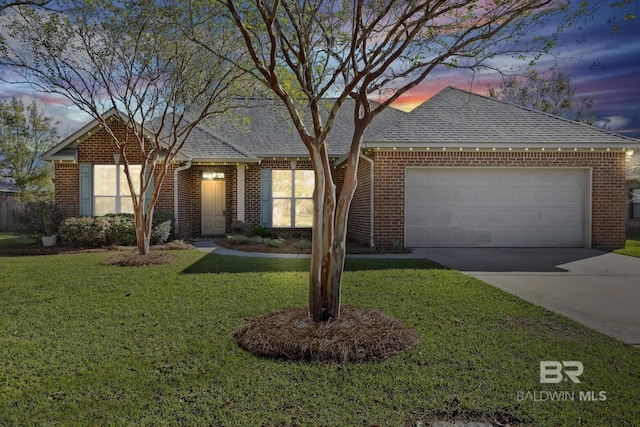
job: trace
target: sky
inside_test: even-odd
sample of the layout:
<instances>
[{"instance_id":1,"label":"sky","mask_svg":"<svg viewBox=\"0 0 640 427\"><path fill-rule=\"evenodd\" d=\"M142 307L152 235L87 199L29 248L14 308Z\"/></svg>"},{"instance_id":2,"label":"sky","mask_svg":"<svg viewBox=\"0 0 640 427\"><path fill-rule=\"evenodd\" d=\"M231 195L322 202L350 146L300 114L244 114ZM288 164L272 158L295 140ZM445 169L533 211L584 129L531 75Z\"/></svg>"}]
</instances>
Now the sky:
<instances>
[{"instance_id":1,"label":"sky","mask_svg":"<svg viewBox=\"0 0 640 427\"><path fill-rule=\"evenodd\" d=\"M608 129L616 133L632 137L640 137L640 11L636 10L640 2L633 2L625 10L606 7L593 14L592 19L585 27L567 30L561 34L559 42L552 55L545 56L533 67L539 72L548 72L553 68L568 75L575 90L575 97L593 97L594 103L593 112L601 119L608 119ZM473 75L466 70L450 71L444 70L431 75L427 81L402 98L397 106L405 110L415 107L447 86L451 86L485 95L489 84L495 87L502 81L502 77L495 73L479 72ZM522 67L521 63L513 61L504 65L515 70ZM637 19L623 20L626 13L634 13ZM613 25L621 26L616 32L612 33Z\"/></svg>"},{"instance_id":2,"label":"sky","mask_svg":"<svg viewBox=\"0 0 640 427\"><path fill-rule=\"evenodd\" d=\"M606 7L593 14L591 21L584 28L573 28L562 33L560 40L552 55L541 58L535 67L538 72L546 72L553 68L570 76L576 97L589 96L594 100L593 113L609 120L608 129L613 132L632 137L640 137L640 19L639 0L624 10ZM395 106L408 111L446 87L451 86L485 95L489 84L497 86L502 78L494 73L480 72L472 74L467 70L437 70L423 83L401 98ZM0 100L21 95L26 102L36 101L58 124L60 137L70 134L90 120L88 116L65 100L48 94L39 93L25 86L0 83ZM522 70L521 63L505 61L503 67ZM631 12L636 15L637 19L624 21L624 15ZM621 26L616 32L612 33L613 25Z\"/></svg>"}]
</instances>

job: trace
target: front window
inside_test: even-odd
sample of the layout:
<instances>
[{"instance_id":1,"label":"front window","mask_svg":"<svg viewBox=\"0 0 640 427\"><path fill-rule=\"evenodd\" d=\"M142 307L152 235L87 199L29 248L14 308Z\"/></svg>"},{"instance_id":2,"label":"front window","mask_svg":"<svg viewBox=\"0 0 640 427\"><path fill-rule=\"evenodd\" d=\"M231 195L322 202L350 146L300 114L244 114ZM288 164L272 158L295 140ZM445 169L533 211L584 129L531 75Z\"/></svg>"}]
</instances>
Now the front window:
<instances>
[{"instance_id":1,"label":"front window","mask_svg":"<svg viewBox=\"0 0 640 427\"><path fill-rule=\"evenodd\" d=\"M133 203L126 176L123 165L94 165L93 175L94 189L93 187L94 203L94 215L99 216L111 213L133 213ZM140 179L141 165L129 165L129 171L132 178L134 188L139 192L140 184Z\"/></svg>"},{"instance_id":2,"label":"front window","mask_svg":"<svg viewBox=\"0 0 640 427\"><path fill-rule=\"evenodd\" d=\"M314 173L310 170L272 170L272 195L273 199L272 210L272 227L312 227L313 221L313 205L312 198L314 187Z\"/></svg>"},{"instance_id":3,"label":"front window","mask_svg":"<svg viewBox=\"0 0 640 427\"><path fill-rule=\"evenodd\" d=\"M640 219L640 188L630 189L630 219Z\"/></svg>"}]
</instances>

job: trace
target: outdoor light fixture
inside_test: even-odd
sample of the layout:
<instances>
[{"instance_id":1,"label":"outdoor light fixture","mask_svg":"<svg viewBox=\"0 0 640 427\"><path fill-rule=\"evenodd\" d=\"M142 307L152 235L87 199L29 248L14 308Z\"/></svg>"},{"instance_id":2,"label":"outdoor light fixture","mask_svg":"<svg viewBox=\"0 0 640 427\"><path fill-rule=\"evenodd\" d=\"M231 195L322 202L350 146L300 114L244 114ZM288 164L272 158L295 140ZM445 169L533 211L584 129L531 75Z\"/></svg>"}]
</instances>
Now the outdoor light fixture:
<instances>
[{"instance_id":1,"label":"outdoor light fixture","mask_svg":"<svg viewBox=\"0 0 640 427\"><path fill-rule=\"evenodd\" d=\"M119 153L115 153L113 154L114 164L117 165L119 164L120 157L120 154Z\"/></svg>"}]
</instances>

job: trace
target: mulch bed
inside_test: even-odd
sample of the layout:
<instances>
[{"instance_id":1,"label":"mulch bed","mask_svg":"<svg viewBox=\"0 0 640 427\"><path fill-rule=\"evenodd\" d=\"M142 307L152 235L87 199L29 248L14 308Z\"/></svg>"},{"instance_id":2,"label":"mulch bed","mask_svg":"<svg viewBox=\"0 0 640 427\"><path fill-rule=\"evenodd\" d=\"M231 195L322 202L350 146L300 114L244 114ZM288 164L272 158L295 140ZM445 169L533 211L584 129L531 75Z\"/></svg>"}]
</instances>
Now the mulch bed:
<instances>
[{"instance_id":1,"label":"mulch bed","mask_svg":"<svg viewBox=\"0 0 640 427\"><path fill-rule=\"evenodd\" d=\"M369 310L343 305L340 318L318 323L311 320L308 315L308 308L292 308L250 319L246 319L234 333L234 338L240 347L258 356L284 359L344 363L356 363L383 360L395 355L415 348L419 342L417 333L395 319L377 310Z\"/></svg>"}]
</instances>

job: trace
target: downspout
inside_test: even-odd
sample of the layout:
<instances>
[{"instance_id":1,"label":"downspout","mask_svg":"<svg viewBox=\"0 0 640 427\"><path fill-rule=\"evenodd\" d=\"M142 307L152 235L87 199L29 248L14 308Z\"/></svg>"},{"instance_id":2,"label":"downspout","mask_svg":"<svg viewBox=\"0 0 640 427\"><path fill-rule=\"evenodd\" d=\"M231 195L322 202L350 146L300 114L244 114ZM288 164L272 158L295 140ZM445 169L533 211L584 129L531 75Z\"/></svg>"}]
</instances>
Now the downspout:
<instances>
[{"instance_id":1,"label":"downspout","mask_svg":"<svg viewBox=\"0 0 640 427\"><path fill-rule=\"evenodd\" d=\"M179 167L174 170L174 181L173 185L174 199L174 224L175 234L178 235L179 229L179 211L178 206L179 202L178 183L178 176L179 172L185 170L189 169L192 165L192 158L189 158L186 165Z\"/></svg>"},{"instance_id":2,"label":"downspout","mask_svg":"<svg viewBox=\"0 0 640 427\"><path fill-rule=\"evenodd\" d=\"M374 161L366 156L361 152L359 155L360 158L368 162L370 166L370 247L375 249L374 236L374 218L375 220L374 211Z\"/></svg>"}]
</instances>

